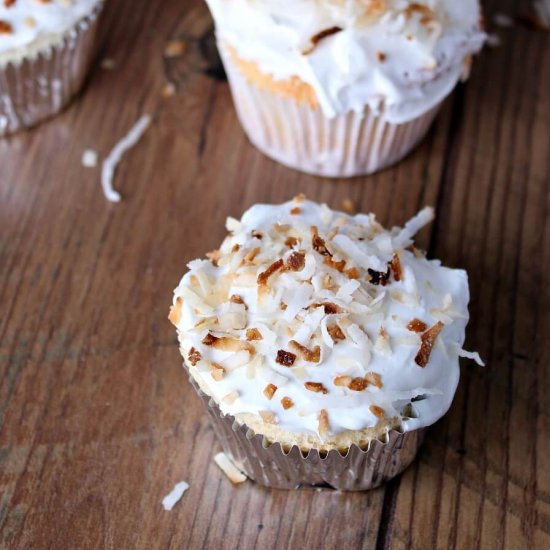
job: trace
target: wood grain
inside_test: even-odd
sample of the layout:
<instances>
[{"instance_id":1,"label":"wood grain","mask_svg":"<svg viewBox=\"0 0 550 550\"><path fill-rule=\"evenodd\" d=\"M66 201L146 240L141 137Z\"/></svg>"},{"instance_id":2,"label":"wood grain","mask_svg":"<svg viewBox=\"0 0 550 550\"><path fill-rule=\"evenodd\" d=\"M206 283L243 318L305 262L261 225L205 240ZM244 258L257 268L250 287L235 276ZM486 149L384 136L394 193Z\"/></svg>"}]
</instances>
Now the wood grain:
<instances>
[{"instance_id":1,"label":"wood grain","mask_svg":"<svg viewBox=\"0 0 550 550\"><path fill-rule=\"evenodd\" d=\"M200 0L110 1L103 20L100 57L116 59L116 70L106 72L97 62L83 95L64 113L49 123L0 143L0 548L32 549L161 548L465 548L550 549L550 380L550 279L547 268L550 263L550 102L550 49L548 35L522 26L498 30L503 45L485 52L475 65L471 80L450 98L429 137L415 153L399 165L369 178L334 181L298 174L265 158L248 143L238 123L213 43L210 16ZM480 351L489 366L464 365L462 382L450 413L432 428L417 461L404 475L380 489L362 495L307 489L291 492L267 490L248 482L234 488L211 460L218 447L200 403L183 375L174 332L166 319L171 294L188 261L217 246L223 237L225 216L239 216L251 203L283 201L300 192L337 208L348 197L362 210L374 211L384 224L401 224L425 203L438 206L438 222L420 235L419 243L447 264L466 268L471 276L472 300L467 346ZM115 179L124 199L119 205L107 204L100 190L98 171L81 167L81 153L91 146L103 157L144 111L155 119L139 146L126 154ZM191 488L171 513L162 510L160 500L179 480L189 481ZM528 10L528 2L486 1L488 26L495 11L521 16ZM188 45L184 56L172 59L162 58L166 41L182 38ZM163 99L160 91L169 80L178 87L175 96Z\"/></svg>"}]
</instances>

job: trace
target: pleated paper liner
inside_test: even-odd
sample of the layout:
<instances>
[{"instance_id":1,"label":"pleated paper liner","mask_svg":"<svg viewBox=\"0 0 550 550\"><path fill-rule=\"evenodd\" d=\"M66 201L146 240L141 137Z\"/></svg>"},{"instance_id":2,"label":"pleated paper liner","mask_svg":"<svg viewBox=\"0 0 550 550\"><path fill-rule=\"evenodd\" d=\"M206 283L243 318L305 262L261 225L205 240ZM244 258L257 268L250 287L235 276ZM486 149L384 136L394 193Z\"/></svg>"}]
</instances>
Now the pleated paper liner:
<instances>
[{"instance_id":1,"label":"pleated paper liner","mask_svg":"<svg viewBox=\"0 0 550 550\"><path fill-rule=\"evenodd\" d=\"M295 99L257 85L242 73L232 53L221 43L217 43L227 73L236 110L242 126L251 142L267 156L291 168L312 174L333 177L347 177L370 174L396 163L414 149L425 136L439 110L440 104L418 118L403 124L390 124L367 108L363 113L352 112L332 118L327 118L319 107L311 107L307 102Z\"/></svg>"},{"instance_id":2,"label":"pleated paper liner","mask_svg":"<svg viewBox=\"0 0 550 550\"><path fill-rule=\"evenodd\" d=\"M95 38L99 16L103 6L102 2L95 7L93 11L70 30L57 42L33 55L16 62L9 62L0 68L0 136L4 136L32 126L59 113L82 87L95 52Z\"/></svg>"},{"instance_id":3,"label":"pleated paper liner","mask_svg":"<svg viewBox=\"0 0 550 550\"><path fill-rule=\"evenodd\" d=\"M414 459L425 435L425 428L403 433L396 430L389 430L383 440L372 440L366 450L352 444L345 455L336 450L325 452L312 449L306 454L296 446L286 450L278 443L271 443L262 435L256 434L245 425L239 424L233 416L223 414L213 399L202 392L191 375L190 382L201 398L210 416L214 430L225 452L248 477L260 484L269 487L283 489L293 489L303 486L326 486L345 491L358 491L372 489L379 486L397 475L407 468Z\"/></svg>"}]
</instances>

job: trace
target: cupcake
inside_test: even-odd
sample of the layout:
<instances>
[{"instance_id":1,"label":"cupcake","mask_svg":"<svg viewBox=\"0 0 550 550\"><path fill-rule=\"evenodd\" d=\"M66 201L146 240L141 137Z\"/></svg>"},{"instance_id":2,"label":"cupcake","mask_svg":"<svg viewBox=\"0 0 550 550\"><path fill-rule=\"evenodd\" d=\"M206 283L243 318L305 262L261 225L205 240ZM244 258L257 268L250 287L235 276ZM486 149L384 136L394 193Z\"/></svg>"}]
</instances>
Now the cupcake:
<instances>
[{"instance_id":1,"label":"cupcake","mask_svg":"<svg viewBox=\"0 0 550 550\"><path fill-rule=\"evenodd\" d=\"M478 0L427 0L420 2L404 0L206 0L214 17L218 45L227 73L240 122L252 143L268 156L290 167L314 174L336 177L369 174L400 160L425 136L442 102L461 78L468 74L472 55L480 50L485 38L481 28L481 15Z\"/></svg>"},{"instance_id":2,"label":"cupcake","mask_svg":"<svg viewBox=\"0 0 550 550\"><path fill-rule=\"evenodd\" d=\"M371 214L350 216L299 197L283 205L255 205L239 220L227 219L228 234L219 249L187 264L189 269L176 289L169 318L177 328L181 350L190 379L205 402L225 451L247 475L263 485L282 488L323 484L348 491L373 488L403 470L413 460L426 428L447 413L459 382L459 356L473 356L462 349L468 317L469 282L465 271L443 267L439 261L427 259L413 245L412 236L433 218L433 210L426 208L402 228L384 229Z\"/></svg>"},{"instance_id":3,"label":"cupcake","mask_svg":"<svg viewBox=\"0 0 550 550\"><path fill-rule=\"evenodd\" d=\"M62 110L81 87L93 56L97 20L103 4L102 0L0 0L0 137L21 129L30 127Z\"/></svg>"}]
</instances>

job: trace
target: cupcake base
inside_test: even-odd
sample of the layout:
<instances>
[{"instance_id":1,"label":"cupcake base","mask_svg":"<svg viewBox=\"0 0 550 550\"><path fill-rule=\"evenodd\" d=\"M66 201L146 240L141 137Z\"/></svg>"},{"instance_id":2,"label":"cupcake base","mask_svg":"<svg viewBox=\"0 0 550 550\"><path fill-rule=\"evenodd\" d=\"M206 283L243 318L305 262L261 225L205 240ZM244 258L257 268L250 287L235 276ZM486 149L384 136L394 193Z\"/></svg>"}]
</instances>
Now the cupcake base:
<instances>
[{"instance_id":1,"label":"cupcake base","mask_svg":"<svg viewBox=\"0 0 550 550\"><path fill-rule=\"evenodd\" d=\"M270 89L263 82L257 84L240 70L243 63L230 48L218 43L219 48L228 77L239 120L249 139L263 153L284 165L307 173L331 177L347 177L371 174L403 159L425 136L439 110L440 104L420 117L403 124L390 124L367 108L363 113L352 112L332 118L327 118L318 105L313 107L309 102Z\"/></svg>"},{"instance_id":2,"label":"cupcake base","mask_svg":"<svg viewBox=\"0 0 550 550\"><path fill-rule=\"evenodd\" d=\"M278 443L270 443L262 434L255 434L245 425L239 424L233 416L223 414L213 399L203 393L191 376L191 383L203 401L211 419L214 430L225 452L248 477L264 486L282 489L293 489L303 486L328 486L332 488L347 491L358 491L372 489L381 485L407 468L414 459L425 435L426 428L404 433L393 430L388 431L384 441L376 440L371 441L367 449L362 449L354 445L350 446L346 454L334 450L322 452L312 449L306 454L296 446L286 450Z\"/></svg>"},{"instance_id":3,"label":"cupcake base","mask_svg":"<svg viewBox=\"0 0 550 550\"><path fill-rule=\"evenodd\" d=\"M0 136L4 136L32 126L60 112L80 89L86 77L93 57L95 36L102 5L100 2L89 16L85 17L72 29L65 34L59 41L20 61L10 61L0 67Z\"/></svg>"}]
</instances>

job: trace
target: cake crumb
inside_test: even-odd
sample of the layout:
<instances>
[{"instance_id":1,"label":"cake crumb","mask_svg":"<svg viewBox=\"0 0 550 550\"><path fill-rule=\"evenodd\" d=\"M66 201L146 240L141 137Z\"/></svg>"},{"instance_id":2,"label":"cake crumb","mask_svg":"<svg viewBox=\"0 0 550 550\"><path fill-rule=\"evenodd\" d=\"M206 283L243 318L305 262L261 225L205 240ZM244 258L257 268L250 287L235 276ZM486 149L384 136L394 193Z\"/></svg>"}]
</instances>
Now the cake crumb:
<instances>
[{"instance_id":1,"label":"cake crumb","mask_svg":"<svg viewBox=\"0 0 550 550\"><path fill-rule=\"evenodd\" d=\"M354 203L350 198L347 198L342 201L342 207L343 211L353 216L356 212L356 207Z\"/></svg>"},{"instance_id":2,"label":"cake crumb","mask_svg":"<svg viewBox=\"0 0 550 550\"><path fill-rule=\"evenodd\" d=\"M238 484L246 481L247 477L233 462L224 452L220 452L214 456L214 461L223 472L229 479L233 484Z\"/></svg>"},{"instance_id":3,"label":"cake crumb","mask_svg":"<svg viewBox=\"0 0 550 550\"><path fill-rule=\"evenodd\" d=\"M98 163L98 154L95 150L91 149L86 149L83 153L81 162L83 167L89 168L93 168L97 167Z\"/></svg>"},{"instance_id":4,"label":"cake crumb","mask_svg":"<svg viewBox=\"0 0 550 550\"><path fill-rule=\"evenodd\" d=\"M166 495L162 501L163 508L167 511L171 511L172 509L181 499L183 495L189 488L189 484L184 481L180 482L176 484L170 493Z\"/></svg>"}]
</instances>

